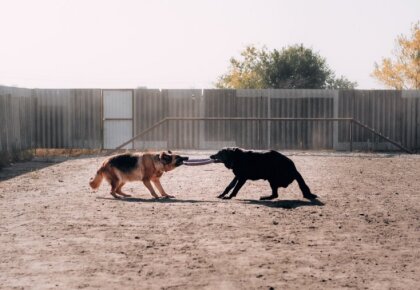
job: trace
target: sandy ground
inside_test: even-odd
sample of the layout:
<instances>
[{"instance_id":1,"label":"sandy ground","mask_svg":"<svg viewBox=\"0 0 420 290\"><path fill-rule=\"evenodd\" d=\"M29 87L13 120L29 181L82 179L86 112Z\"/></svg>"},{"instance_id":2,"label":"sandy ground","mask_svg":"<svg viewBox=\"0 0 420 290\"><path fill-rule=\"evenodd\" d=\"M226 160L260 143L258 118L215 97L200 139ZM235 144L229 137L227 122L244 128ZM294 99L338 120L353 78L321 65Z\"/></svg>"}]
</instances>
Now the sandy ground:
<instances>
[{"instance_id":1,"label":"sandy ground","mask_svg":"<svg viewBox=\"0 0 420 290\"><path fill-rule=\"evenodd\" d=\"M0 172L0 289L197 289L340 289L344 288L367 289L420 289L420 156L397 155L339 154L288 152L314 193L319 194L321 203L310 203L302 198L296 183L280 191L279 200L259 202L259 197L270 193L269 185L263 181L248 182L233 201L215 199L232 178L232 173L219 164L191 167L183 166L165 175L161 181L168 193L175 195L176 199L155 201L141 183L127 184L125 192L134 194L132 199L116 200L109 195L109 184L103 183L99 191L93 192L88 186L88 181L104 158L94 157L49 161L38 160L16 164ZM188 152L194 158L205 157L206 152Z\"/></svg>"}]
</instances>

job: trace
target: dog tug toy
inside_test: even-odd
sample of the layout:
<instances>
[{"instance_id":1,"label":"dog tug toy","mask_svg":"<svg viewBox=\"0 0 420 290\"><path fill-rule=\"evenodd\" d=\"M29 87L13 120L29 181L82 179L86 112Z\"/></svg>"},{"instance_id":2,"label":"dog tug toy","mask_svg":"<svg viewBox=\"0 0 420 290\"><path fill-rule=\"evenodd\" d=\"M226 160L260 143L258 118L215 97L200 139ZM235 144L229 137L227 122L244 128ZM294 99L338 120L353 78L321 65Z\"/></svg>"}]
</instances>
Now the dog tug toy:
<instances>
[{"instance_id":1,"label":"dog tug toy","mask_svg":"<svg viewBox=\"0 0 420 290\"><path fill-rule=\"evenodd\" d=\"M184 161L183 164L187 166L194 166L205 165L213 163L216 160L210 159L189 159L188 161Z\"/></svg>"}]
</instances>

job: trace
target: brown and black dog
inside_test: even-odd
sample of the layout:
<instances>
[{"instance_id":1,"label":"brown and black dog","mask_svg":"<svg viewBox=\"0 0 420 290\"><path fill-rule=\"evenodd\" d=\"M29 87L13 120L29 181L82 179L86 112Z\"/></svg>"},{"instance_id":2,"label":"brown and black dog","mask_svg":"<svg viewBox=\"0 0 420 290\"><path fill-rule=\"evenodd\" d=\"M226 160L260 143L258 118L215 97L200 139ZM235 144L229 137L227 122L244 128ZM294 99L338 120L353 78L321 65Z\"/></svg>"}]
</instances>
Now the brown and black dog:
<instances>
[{"instance_id":1,"label":"brown and black dog","mask_svg":"<svg viewBox=\"0 0 420 290\"><path fill-rule=\"evenodd\" d=\"M127 153L113 156L104 161L102 165L98 170L94 178L91 179L89 183L92 189L97 189L100 185L104 176L111 186L111 190L110 194L116 198L120 198L118 195L125 197L129 197L130 195L123 193L121 190L125 183L132 181L142 181L154 198L159 198L152 186L152 181L162 196L168 198L173 197L165 192L159 180L163 173L174 169L184 163L182 162L188 160L188 157L183 157L179 155L172 154L172 151L167 152L161 152L160 154L146 153Z\"/></svg>"}]
</instances>

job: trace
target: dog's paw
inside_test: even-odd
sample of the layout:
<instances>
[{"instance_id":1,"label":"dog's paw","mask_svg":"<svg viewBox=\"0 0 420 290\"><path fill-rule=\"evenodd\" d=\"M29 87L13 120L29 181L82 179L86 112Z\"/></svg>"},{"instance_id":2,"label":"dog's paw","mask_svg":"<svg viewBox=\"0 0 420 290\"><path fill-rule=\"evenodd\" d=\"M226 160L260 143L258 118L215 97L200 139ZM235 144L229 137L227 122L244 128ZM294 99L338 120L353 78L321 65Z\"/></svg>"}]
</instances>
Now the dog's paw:
<instances>
[{"instance_id":1,"label":"dog's paw","mask_svg":"<svg viewBox=\"0 0 420 290\"><path fill-rule=\"evenodd\" d=\"M224 195L222 194L220 195L218 195L217 198L222 199L223 199Z\"/></svg>"},{"instance_id":2,"label":"dog's paw","mask_svg":"<svg viewBox=\"0 0 420 290\"><path fill-rule=\"evenodd\" d=\"M169 198L167 199L175 198L175 196L171 195L165 195L167 196L163 196L163 198Z\"/></svg>"},{"instance_id":3,"label":"dog's paw","mask_svg":"<svg viewBox=\"0 0 420 290\"><path fill-rule=\"evenodd\" d=\"M229 199L232 199L232 196L226 196L222 197L222 199L227 199L225 200Z\"/></svg>"},{"instance_id":4,"label":"dog's paw","mask_svg":"<svg viewBox=\"0 0 420 290\"><path fill-rule=\"evenodd\" d=\"M304 198L311 200L317 199L319 197L316 195L311 193L309 194L304 195Z\"/></svg>"}]
</instances>

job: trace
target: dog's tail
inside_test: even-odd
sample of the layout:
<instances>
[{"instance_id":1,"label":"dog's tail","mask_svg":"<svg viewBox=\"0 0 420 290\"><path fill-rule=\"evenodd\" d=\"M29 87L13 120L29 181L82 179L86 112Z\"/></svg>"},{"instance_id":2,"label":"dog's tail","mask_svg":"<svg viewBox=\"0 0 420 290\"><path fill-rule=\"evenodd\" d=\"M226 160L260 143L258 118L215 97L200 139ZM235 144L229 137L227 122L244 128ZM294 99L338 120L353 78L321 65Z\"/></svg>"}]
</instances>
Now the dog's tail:
<instances>
[{"instance_id":1,"label":"dog's tail","mask_svg":"<svg viewBox=\"0 0 420 290\"><path fill-rule=\"evenodd\" d=\"M305 182L303 178L297 170L296 171L296 181L297 181L300 188L302 192L304 197L311 200L317 198L317 195L311 193L310 189L309 188Z\"/></svg>"},{"instance_id":2,"label":"dog's tail","mask_svg":"<svg viewBox=\"0 0 420 290\"><path fill-rule=\"evenodd\" d=\"M96 177L91 178L89 184L92 189L97 189L100 185L102 181L103 178L104 166L101 166L101 167L97 172L95 176Z\"/></svg>"}]
</instances>

